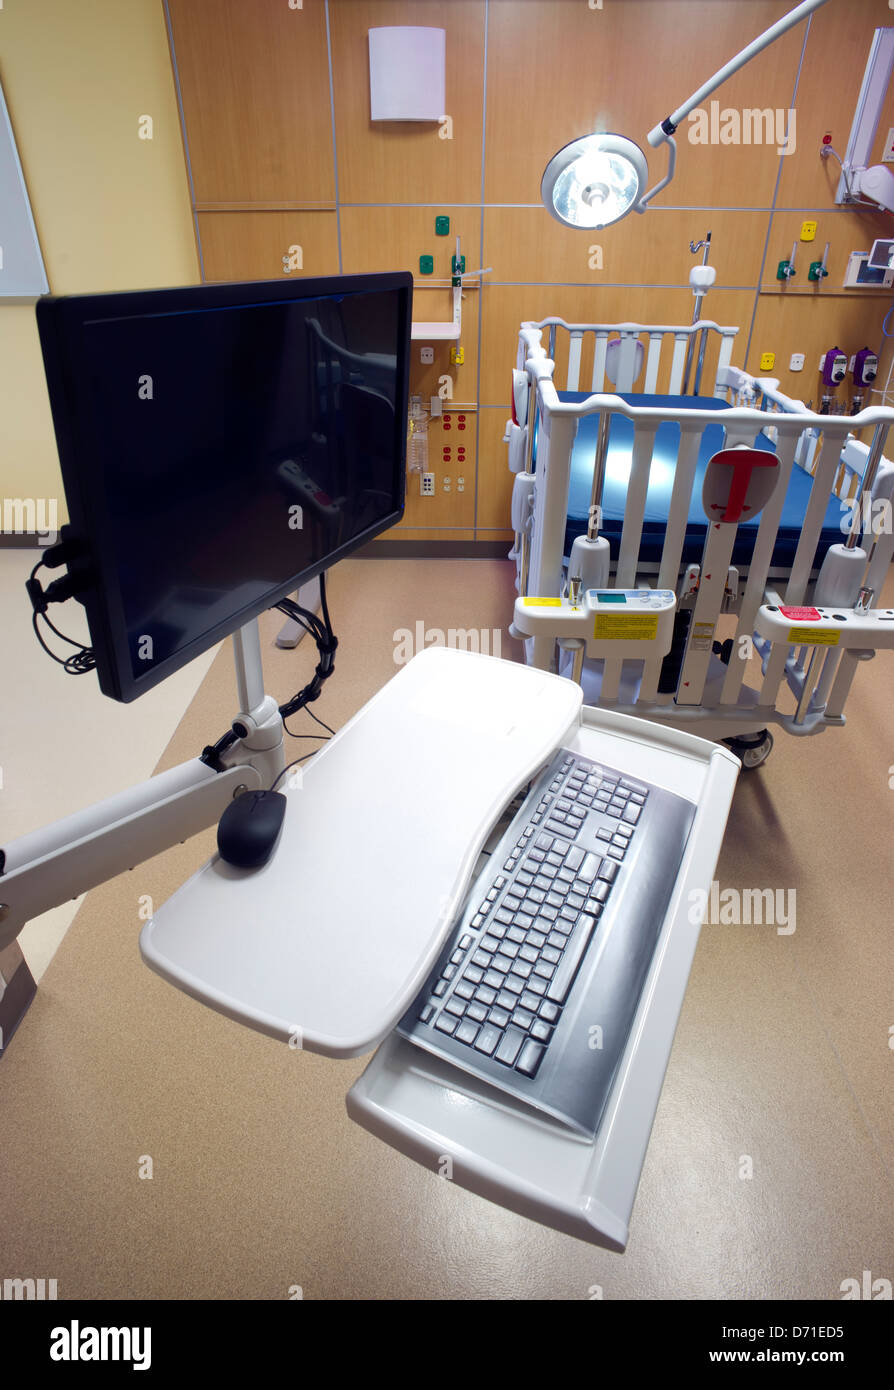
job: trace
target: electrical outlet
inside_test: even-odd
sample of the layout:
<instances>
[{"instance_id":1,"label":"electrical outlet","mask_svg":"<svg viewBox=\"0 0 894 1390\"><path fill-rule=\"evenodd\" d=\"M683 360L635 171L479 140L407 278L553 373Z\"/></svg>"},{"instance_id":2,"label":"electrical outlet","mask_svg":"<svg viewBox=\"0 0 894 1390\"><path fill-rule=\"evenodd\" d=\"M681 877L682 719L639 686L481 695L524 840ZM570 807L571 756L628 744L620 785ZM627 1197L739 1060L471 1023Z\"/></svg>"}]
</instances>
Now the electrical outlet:
<instances>
[{"instance_id":1,"label":"electrical outlet","mask_svg":"<svg viewBox=\"0 0 894 1390\"><path fill-rule=\"evenodd\" d=\"M790 358L789 369L794 372L803 370L805 362L805 354L793 353Z\"/></svg>"},{"instance_id":2,"label":"electrical outlet","mask_svg":"<svg viewBox=\"0 0 894 1390\"><path fill-rule=\"evenodd\" d=\"M894 128L890 128L888 132L886 146L885 150L882 156L882 162L890 163L894 161Z\"/></svg>"},{"instance_id":3,"label":"electrical outlet","mask_svg":"<svg viewBox=\"0 0 894 1390\"><path fill-rule=\"evenodd\" d=\"M420 350L420 360L422 364L427 365L432 364L434 360L434 350L432 346L423 346Z\"/></svg>"},{"instance_id":4,"label":"electrical outlet","mask_svg":"<svg viewBox=\"0 0 894 1390\"><path fill-rule=\"evenodd\" d=\"M800 235L799 239L803 242L809 242L814 240L817 228L817 221L804 221L801 226Z\"/></svg>"},{"instance_id":5,"label":"electrical outlet","mask_svg":"<svg viewBox=\"0 0 894 1390\"><path fill-rule=\"evenodd\" d=\"M435 474L427 471L421 474L420 496L435 496Z\"/></svg>"},{"instance_id":6,"label":"electrical outlet","mask_svg":"<svg viewBox=\"0 0 894 1390\"><path fill-rule=\"evenodd\" d=\"M771 371L775 363L775 353L771 352L763 352L760 358L760 367L761 371Z\"/></svg>"},{"instance_id":7,"label":"electrical outlet","mask_svg":"<svg viewBox=\"0 0 894 1390\"><path fill-rule=\"evenodd\" d=\"M461 347L452 346L450 350L450 359L452 364L460 365L464 365L464 349Z\"/></svg>"}]
</instances>

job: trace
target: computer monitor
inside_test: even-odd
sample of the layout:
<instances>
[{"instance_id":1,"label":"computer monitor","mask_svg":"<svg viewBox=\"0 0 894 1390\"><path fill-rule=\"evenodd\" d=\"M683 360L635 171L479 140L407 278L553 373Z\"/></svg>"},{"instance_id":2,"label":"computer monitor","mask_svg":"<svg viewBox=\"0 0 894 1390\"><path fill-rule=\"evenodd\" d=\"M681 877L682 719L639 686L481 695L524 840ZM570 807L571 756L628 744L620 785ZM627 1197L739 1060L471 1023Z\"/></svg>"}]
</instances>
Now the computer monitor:
<instances>
[{"instance_id":1,"label":"computer monitor","mask_svg":"<svg viewBox=\"0 0 894 1390\"><path fill-rule=\"evenodd\" d=\"M86 611L101 690L118 701L132 700L401 518L404 505L412 278L407 272L42 298L37 316L70 521L63 533Z\"/></svg>"}]
</instances>

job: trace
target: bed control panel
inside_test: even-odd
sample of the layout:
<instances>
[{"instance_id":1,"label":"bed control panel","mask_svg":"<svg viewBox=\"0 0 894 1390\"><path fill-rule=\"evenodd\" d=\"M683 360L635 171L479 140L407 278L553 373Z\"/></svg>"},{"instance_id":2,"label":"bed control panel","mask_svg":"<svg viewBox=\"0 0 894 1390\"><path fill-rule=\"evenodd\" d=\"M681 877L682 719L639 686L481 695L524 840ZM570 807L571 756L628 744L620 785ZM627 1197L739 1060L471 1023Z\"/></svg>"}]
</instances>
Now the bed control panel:
<instances>
[{"instance_id":1,"label":"bed control panel","mask_svg":"<svg viewBox=\"0 0 894 1390\"><path fill-rule=\"evenodd\" d=\"M564 640L577 638L586 641L586 656L590 658L651 659L664 657L671 647L677 596L670 590L632 589L588 589L575 604L570 598L518 598L515 606L514 627L527 636L548 636Z\"/></svg>"},{"instance_id":2,"label":"bed control panel","mask_svg":"<svg viewBox=\"0 0 894 1390\"><path fill-rule=\"evenodd\" d=\"M823 646L847 648L879 649L894 647L894 609L886 608L864 609L803 606L799 607L768 605L764 604L758 611L755 622L756 632L772 641L796 645Z\"/></svg>"}]
</instances>

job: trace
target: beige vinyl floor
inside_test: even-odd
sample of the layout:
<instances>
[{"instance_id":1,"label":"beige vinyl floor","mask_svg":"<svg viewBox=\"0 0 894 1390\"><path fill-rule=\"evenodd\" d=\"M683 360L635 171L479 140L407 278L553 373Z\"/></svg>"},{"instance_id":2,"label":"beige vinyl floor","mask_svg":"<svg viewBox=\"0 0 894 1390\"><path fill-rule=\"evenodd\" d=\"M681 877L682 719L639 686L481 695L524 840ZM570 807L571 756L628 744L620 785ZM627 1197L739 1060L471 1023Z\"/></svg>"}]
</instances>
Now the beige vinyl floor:
<instances>
[{"instance_id":1,"label":"beige vinyl floor","mask_svg":"<svg viewBox=\"0 0 894 1390\"><path fill-rule=\"evenodd\" d=\"M598 1284L605 1299L838 1299L848 1278L894 1278L894 941L892 657L889 652L859 671L845 728L803 741L780 733L766 766L739 779L717 875L720 888L779 888L796 894L796 931L781 936L773 925L704 926L623 1254L606 1252L508 1213L411 1162L347 1120L343 1096L365 1064L303 1054L238 1026L182 995L142 966L138 949L141 899L160 903L212 853L213 829L88 894L41 980L39 993L0 1066L0 1277L55 1277L61 1298L276 1299L298 1284L308 1299L586 1299ZM330 589L333 623L340 640L335 672L315 710L337 729L394 673L394 633L414 626L502 629L502 655L519 654L504 628L514 596L507 562L354 558L332 571ZM153 746L176 701L153 714L148 701L115 710L88 678L58 679L43 659L33 662L27 713L11 708L9 672L2 678L3 758L15 754L25 716L33 760L51 780L26 806L31 824L125 785L162 751ZM193 756L228 725L235 695L227 644L204 672L184 672L179 722L158 763L161 769ZM268 614L262 622L267 688L282 701L307 680L316 659L308 641L291 654L271 645L280 619ZM112 711L131 761L83 749ZM137 1176L147 1154L154 1164L152 1180Z\"/></svg>"}]
</instances>

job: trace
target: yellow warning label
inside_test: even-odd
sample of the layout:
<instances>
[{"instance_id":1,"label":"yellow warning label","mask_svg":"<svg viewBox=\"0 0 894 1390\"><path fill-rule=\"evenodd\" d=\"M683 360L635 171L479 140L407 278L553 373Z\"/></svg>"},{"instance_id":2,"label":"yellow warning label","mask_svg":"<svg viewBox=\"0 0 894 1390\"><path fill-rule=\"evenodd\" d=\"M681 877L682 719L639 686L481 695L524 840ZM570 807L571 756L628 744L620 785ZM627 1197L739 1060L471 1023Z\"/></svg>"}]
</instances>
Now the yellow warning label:
<instances>
[{"instance_id":1,"label":"yellow warning label","mask_svg":"<svg viewBox=\"0 0 894 1390\"><path fill-rule=\"evenodd\" d=\"M839 631L824 630L808 627L791 627L788 634L788 641L792 643L820 646L825 645L832 646L838 644L840 635Z\"/></svg>"},{"instance_id":2,"label":"yellow warning label","mask_svg":"<svg viewBox=\"0 0 894 1390\"><path fill-rule=\"evenodd\" d=\"M658 615L646 614L610 614L598 613L595 619L594 638L627 641L637 641L652 640L656 638L658 627Z\"/></svg>"},{"instance_id":3,"label":"yellow warning label","mask_svg":"<svg viewBox=\"0 0 894 1390\"><path fill-rule=\"evenodd\" d=\"M561 606L562 602L561 598L555 597L526 597L523 603L529 606Z\"/></svg>"}]
</instances>

